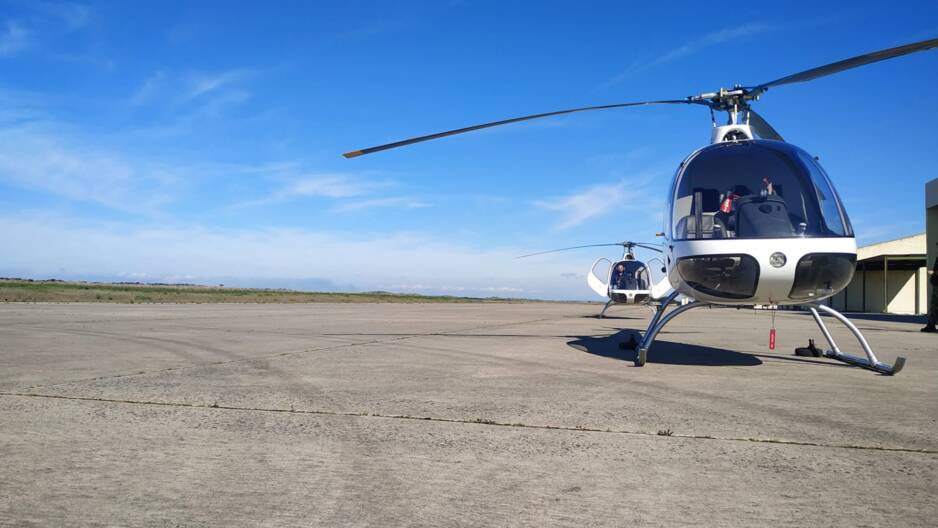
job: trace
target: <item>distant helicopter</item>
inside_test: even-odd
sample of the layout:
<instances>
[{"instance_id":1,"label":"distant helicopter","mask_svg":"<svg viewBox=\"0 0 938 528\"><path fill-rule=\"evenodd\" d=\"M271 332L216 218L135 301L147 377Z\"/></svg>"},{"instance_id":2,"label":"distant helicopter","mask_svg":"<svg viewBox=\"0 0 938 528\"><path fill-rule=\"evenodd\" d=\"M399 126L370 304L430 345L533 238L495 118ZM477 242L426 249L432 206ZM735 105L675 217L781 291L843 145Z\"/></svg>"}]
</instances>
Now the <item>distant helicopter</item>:
<instances>
[{"instance_id":1,"label":"distant helicopter","mask_svg":"<svg viewBox=\"0 0 938 528\"><path fill-rule=\"evenodd\" d=\"M517 258L524 258L558 252L598 247L620 246L624 249L622 257L614 263L603 256L594 261L587 274L587 284L597 295L609 299L598 316L601 319L612 304L647 304L661 300L674 291L666 274L666 266L661 258L655 257L645 262L636 259L633 249L637 247L660 253L662 247L649 243L625 241L616 243L582 245L539 252L523 255ZM599 265L603 265L601 269L596 270Z\"/></svg>"},{"instance_id":2,"label":"distant helicopter","mask_svg":"<svg viewBox=\"0 0 938 528\"><path fill-rule=\"evenodd\" d=\"M938 39L931 39L853 57L753 86L740 86L678 99L645 101L584 107L524 116L437 133L345 153L349 158L485 128L569 113L650 105L697 105L709 108L712 122L711 144L693 152L679 164L668 193L661 247L672 292L662 299L637 348L635 365L644 366L649 348L662 328L678 315L700 306L720 305L760 307L773 310L780 305L806 305L830 346L823 356L888 375L900 372L906 359L898 356L893 366L879 361L860 331L841 313L819 302L846 288L855 271L856 241L847 213L831 182L817 160L802 149L785 142L780 134L750 106L772 87L809 81L853 68L938 47ZM867 357L860 357L841 352L820 316L820 310L840 320L855 336ZM668 307L681 293L694 300L667 312ZM728 123L718 127L713 112L727 112ZM770 347L774 347L774 327L770 333Z\"/></svg>"}]
</instances>

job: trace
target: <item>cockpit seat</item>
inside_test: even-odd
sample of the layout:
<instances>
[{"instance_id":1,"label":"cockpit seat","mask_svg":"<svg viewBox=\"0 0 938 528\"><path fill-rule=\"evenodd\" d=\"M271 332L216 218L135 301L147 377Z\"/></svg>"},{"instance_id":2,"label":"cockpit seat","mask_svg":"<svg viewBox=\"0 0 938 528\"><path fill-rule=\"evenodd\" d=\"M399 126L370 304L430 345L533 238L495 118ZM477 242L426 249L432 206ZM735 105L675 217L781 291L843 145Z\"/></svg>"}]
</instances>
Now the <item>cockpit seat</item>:
<instances>
[{"instance_id":1,"label":"cockpit seat","mask_svg":"<svg viewBox=\"0 0 938 528\"><path fill-rule=\"evenodd\" d=\"M712 213L703 213L701 216L701 228L699 233L697 227L697 217L694 215L689 215L682 218L677 225L677 232L680 238L697 239L725 238L728 236L726 226L722 220L718 218Z\"/></svg>"},{"instance_id":2,"label":"cockpit seat","mask_svg":"<svg viewBox=\"0 0 938 528\"><path fill-rule=\"evenodd\" d=\"M741 198L737 204L736 223L736 233L738 238L777 238L790 237L795 234L785 201L776 195L768 196L753 196Z\"/></svg>"}]
</instances>

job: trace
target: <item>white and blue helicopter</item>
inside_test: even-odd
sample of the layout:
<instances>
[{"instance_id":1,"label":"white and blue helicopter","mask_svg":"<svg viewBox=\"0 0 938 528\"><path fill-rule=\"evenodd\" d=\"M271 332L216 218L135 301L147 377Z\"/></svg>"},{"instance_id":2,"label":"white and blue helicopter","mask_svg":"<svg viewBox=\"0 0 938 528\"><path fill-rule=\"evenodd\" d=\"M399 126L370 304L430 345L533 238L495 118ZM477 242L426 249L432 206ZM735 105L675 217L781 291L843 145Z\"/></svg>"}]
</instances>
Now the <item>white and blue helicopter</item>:
<instances>
[{"instance_id":1,"label":"white and blue helicopter","mask_svg":"<svg viewBox=\"0 0 938 528\"><path fill-rule=\"evenodd\" d=\"M662 328L680 314L699 307L717 305L774 309L786 304L807 307L831 347L823 356L891 376L902 369L906 360L899 356L893 365L879 361L863 335L845 316L820 302L845 288L854 274L857 255L856 238L846 211L831 181L815 157L785 140L752 106L771 88L809 81L843 71L916 52L938 48L937 38L864 54L755 85L742 85L678 99L644 101L583 107L518 117L422 136L345 153L346 159L495 126L572 113L652 105L689 105L709 108L712 125L710 144L695 150L679 164L668 192L661 250L670 292L660 302L640 342L636 342L636 366L644 366L649 349ZM826 326L819 312L833 316L851 331L865 352L865 358L841 352ZM728 123L717 126L714 112L726 112ZM680 294L692 301L667 311Z\"/></svg>"},{"instance_id":2,"label":"white and blue helicopter","mask_svg":"<svg viewBox=\"0 0 938 528\"><path fill-rule=\"evenodd\" d=\"M603 318L607 310L614 304L638 304L650 306L659 302L673 292L666 273L666 266L662 257L653 257L643 262L635 257L635 247L659 253L663 253L660 245L642 242L624 241L616 243L582 245L539 252L523 255L517 258L525 258L559 252L600 247L621 246L623 251L621 258L614 262L606 257L601 257L595 260L587 273L587 286L599 296L608 299L598 317Z\"/></svg>"}]
</instances>

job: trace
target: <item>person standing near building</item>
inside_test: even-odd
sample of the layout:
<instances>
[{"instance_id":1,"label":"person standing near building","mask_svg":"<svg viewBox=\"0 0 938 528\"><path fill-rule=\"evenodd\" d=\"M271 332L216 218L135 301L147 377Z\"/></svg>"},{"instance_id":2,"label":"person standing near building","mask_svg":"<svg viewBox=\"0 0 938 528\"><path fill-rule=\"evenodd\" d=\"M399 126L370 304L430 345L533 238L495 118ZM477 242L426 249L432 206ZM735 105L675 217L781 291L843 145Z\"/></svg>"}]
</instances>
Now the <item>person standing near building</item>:
<instances>
[{"instance_id":1,"label":"person standing near building","mask_svg":"<svg viewBox=\"0 0 938 528\"><path fill-rule=\"evenodd\" d=\"M938 332L938 328L936 328L936 324L938 324L938 257L936 257L932 270L928 271L929 276L929 281L932 286L932 291L929 306L927 325L920 330L923 332Z\"/></svg>"}]
</instances>

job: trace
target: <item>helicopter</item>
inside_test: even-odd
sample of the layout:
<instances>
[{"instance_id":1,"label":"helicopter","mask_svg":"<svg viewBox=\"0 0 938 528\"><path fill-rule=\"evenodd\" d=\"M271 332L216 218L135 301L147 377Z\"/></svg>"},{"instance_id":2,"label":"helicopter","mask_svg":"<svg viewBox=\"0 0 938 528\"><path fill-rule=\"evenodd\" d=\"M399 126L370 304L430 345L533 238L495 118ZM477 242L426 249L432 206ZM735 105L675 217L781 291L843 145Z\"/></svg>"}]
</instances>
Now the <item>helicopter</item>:
<instances>
[{"instance_id":1,"label":"helicopter","mask_svg":"<svg viewBox=\"0 0 938 528\"><path fill-rule=\"evenodd\" d=\"M905 357L897 357L893 365L879 361L860 330L839 312L821 302L847 287L854 273L857 257L855 234L844 205L818 159L787 141L751 106L774 87L806 82L858 67L938 47L938 38L863 54L754 85L739 85L677 99L652 100L582 107L517 117L411 138L342 154L350 158L491 127L548 117L590 111L657 105L699 106L709 108L711 119L710 143L692 152L679 164L668 191L660 246L671 291L661 300L636 349L635 366L643 366L656 336L675 317L702 306L750 307L773 310L783 306L806 306L831 348L820 352L822 356L890 376L904 368ZM866 357L842 353L819 313L823 312L837 319L855 336ZM667 308L681 295L692 300L667 312ZM728 122L717 126L715 112L725 112ZM774 344L774 327L769 337L770 349Z\"/></svg>"},{"instance_id":2,"label":"helicopter","mask_svg":"<svg viewBox=\"0 0 938 528\"><path fill-rule=\"evenodd\" d=\"M655 257L644 262L637 259L634 252L636 247L660 253L662 249L654 244L642 242L625 241L616 243L582 245L539 252L523 255L516 258L525 258L552 253L596 247L620 246L623 250L622 257L614 262L604 257L595 260L587 273L587 285L598 295L608 300L597 318L603 318L609 307L614 304L638 304L650 306L652 302L660 301L673 291L665 273L666 269L664 262L661 258ZM596 271L602 264L601 271Z\"/></svg>"}]
</instances>

